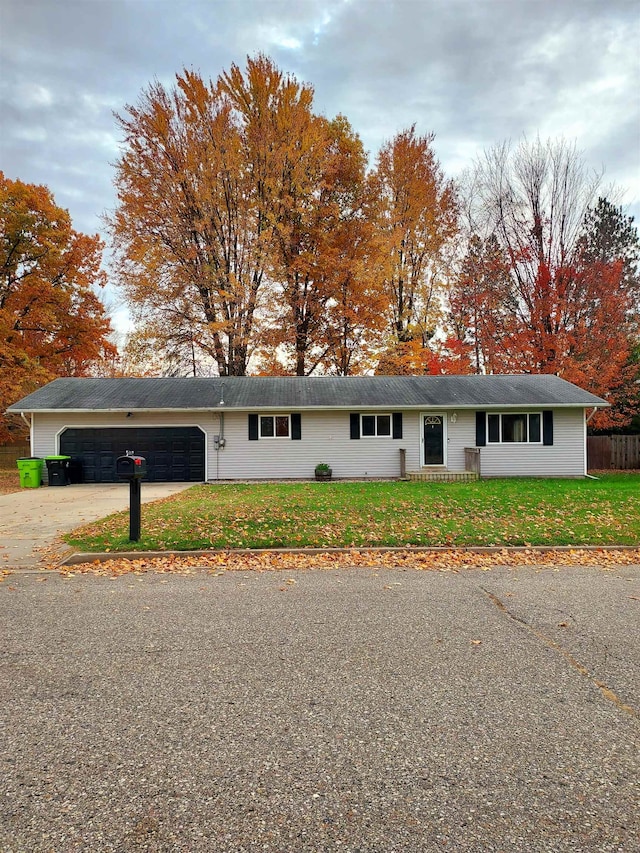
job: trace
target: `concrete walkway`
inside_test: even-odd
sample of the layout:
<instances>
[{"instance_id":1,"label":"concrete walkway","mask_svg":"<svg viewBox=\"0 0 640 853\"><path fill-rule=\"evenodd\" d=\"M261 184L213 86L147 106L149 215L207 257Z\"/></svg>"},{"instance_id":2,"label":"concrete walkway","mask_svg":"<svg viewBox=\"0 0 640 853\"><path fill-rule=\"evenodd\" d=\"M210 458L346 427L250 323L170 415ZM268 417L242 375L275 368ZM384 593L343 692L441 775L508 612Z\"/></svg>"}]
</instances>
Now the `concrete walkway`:
<instances>
[{"instance_id":1,"label":"concrete walkway","mask_svg":"<svg viewBox=\"0 0 640 853\"><path fill-rule=\"evenodd\" d=\"M129 487L127 483L111 484L75 485L63 487L42 487L38 489L24 489L17 493L0 496L0 569L38 567L51 562L65 550L58 540L59 535L80 525L128 508L129 504ZM190 487L193 483L142 483L142 502L146 503L173 495Z\"/></svg>"}]
</instances>

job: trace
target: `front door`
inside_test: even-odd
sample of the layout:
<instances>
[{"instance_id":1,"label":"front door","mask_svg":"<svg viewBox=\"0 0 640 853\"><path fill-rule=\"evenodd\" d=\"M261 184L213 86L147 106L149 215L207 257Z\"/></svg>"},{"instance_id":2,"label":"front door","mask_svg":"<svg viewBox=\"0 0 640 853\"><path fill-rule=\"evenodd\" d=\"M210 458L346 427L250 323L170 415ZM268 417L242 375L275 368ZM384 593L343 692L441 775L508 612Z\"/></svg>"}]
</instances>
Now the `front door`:
<instances>
[{"instance_id":1,"label":"front door","mask_svg":"<svg viewBox=\"0 0 640 853\"><path fill-rule=\"evenodd\" d=\"M444 414L425 414L423 418L424 465L444 465Z\"/></svg>"}]
</instances>

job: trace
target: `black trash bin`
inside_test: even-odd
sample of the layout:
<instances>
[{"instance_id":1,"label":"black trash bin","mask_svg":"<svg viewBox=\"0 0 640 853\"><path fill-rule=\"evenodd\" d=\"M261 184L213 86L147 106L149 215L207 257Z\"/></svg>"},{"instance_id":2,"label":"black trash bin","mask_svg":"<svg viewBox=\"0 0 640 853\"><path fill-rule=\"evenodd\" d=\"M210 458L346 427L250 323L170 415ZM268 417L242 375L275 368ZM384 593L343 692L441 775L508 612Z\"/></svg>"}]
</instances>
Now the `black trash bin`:
<instances>
[{"instance_id":1,"label":"black trash bin","mask_svg":"<svg viewBox=\"0 0 640 853\"><path fill-rule=\"evenodd\" d=\"M68 464L68 476L70 484L80 484L84 482L83 462L81 458L71 457Z\"/></svg>"},{"instance_id":2,"label":"black trash bin","mask_svg":"<svg viewBox=\"0 0 640 853\"><path fill-rule=\"evenodd\" d=\"M49 486L64 486L69 485L69 463L70 457L66 456L52 456L44 458L47 466L48 478Z\"/></svg>"}]
</instances>

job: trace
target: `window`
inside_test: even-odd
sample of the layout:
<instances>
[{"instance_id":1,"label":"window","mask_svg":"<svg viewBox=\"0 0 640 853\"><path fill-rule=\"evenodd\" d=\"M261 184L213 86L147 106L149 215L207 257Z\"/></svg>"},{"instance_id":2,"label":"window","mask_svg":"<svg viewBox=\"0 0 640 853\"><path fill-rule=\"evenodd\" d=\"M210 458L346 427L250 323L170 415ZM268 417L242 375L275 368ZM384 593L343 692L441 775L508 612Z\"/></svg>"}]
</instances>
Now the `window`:
<instances>
[{"instance_id":1,"label":"window","mask_svg":"<svg viewBox=\"0 0 640 853\"><path fill-rule=\"evenodd\" d=\"M293 440L302 440L301 424L302 418L300 413L294 413L282 415L263 415L251 412L248 416L248 441L258 441L259 439L286 438Z\"/></svg>"},{"instance_id":2,"label":"window","mask_svg":"<svg viewBox=\"0 0 640 853\"><path fill-rule=\"evenodd\" d=\"M541 443L541 413L488 413L487 418L487 433L488 443Z\"/></svg>"},{"instance_id":3,"label":"window","mask_svg":"<svg viewBox=\"0 0 640 853\"><path fill-rule=\"evenodd\" d=\"M361 415L361 433L362 437L391 437L392 432L391 425L391 414L380 414L378 415Z\"/></svg>"},{"instance_id":4,"label":"window","mask_svg":"<svg viewBox=\"0 0 640 853\"><path fill-rule=\"evenodd\" d=\"M288 438L290 434L290 420L289 415L261 415L259 420L260 430L260 438Z\"/></svg>"},{"instance_id":5,"label":"window","mask_svg":"<svg viewBox=\"0 0 640 853\"><path fill-rule=\"evenodd\" d=\"M357 439L369 437L386 437L394 439L403 439L403 417L402 412L395 412L391 414L362 414L354 412L349 415L350 425L350 439Z\"/></svg>"}]
</instances>

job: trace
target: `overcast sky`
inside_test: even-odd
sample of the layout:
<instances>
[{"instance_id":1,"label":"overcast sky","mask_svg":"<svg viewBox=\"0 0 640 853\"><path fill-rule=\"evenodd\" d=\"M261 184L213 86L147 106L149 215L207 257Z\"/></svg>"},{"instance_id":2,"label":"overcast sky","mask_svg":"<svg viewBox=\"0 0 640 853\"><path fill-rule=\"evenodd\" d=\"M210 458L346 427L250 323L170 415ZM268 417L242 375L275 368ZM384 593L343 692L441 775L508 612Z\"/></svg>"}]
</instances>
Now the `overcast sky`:
<instances>
[{"instance_id":1,"label":"overcast sky","mask_svg":"<svg viewBox=\"0 0 640 853\"><path fill-rule=\"evenodd\" d=\"M113 208L112 165L118 153L118 134L112 113L137 100L141 90L155 78L168 85L184 67L195 68L207 79L259 52L269 54L280 68L315 86L315 109L329 116L345 114L373 157L383 142L414 122L419 133L436 133L435 150L448 176L456 177L483 149L506 139L561 137L576 142L589 166L626 191L618 201L640 221L640 1L631 0L286 0L0 0L0 168L11 178L49 186L59 204L69 209L76 229L91 233L101 230L100 214Z\"/></svg>"}]
</instances>

